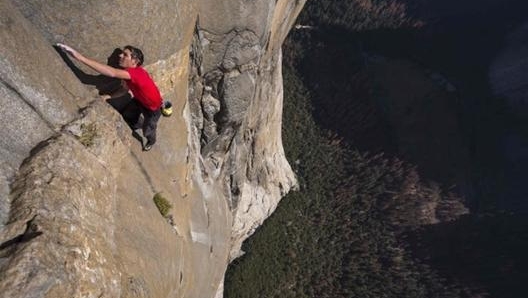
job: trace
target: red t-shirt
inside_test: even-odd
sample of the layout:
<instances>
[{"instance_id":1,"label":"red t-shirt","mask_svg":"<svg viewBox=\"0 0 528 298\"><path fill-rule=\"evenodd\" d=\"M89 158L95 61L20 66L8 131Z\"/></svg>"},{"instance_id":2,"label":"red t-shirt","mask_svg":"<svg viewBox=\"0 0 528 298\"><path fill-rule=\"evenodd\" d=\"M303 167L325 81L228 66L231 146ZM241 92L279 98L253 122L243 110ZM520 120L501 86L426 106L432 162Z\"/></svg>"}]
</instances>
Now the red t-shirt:
<instances>
[{"instance_id":1,"label":"red t-shirt","mask_svg":"<svg viewBox=\"0 0 528 298\"><path fill-rule=\"evenodd\" d=\"M128 87L133 94L136 99L146 108L150 110L154 111L161 108L162 103L162 99L159 90L152 79L144 68L140 67L135 67L131 68L126 68L126 70L129 74L131 78L130 80L125 80Z\"/></svg>"}]
</instances>

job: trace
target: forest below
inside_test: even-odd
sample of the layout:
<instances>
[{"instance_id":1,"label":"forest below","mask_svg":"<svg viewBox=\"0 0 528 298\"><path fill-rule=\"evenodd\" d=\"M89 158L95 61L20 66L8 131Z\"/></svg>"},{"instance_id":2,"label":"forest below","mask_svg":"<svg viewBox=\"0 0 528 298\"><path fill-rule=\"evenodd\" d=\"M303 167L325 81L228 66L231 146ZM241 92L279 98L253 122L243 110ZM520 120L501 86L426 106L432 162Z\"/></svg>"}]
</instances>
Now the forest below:
<instances>
[{"instance_id":1,"label":"forest below","mask_svg":"<svg viewBox=\"0 0 528 298\"><path fill-rule=\"evenodd\" d=\"M456 1L422 0L399 1L369 0L320 0L308 1L298 21L299 26L291 32L283 48L284 103L283 138L286 154L299 179L300 189L287 194L274 213L242 247L246 254L233 262L226 273L224 297L374 297L476 297L516 298L523 296L528 260L525 252L528 247L527 190L518 188L524 181L522 175L509 169L501 145L504 135L513 130L523 138L527 138L528 111L509 106L503 98L493 94L488 73L491 62L503 46L505 34L528 20L523 14L528 6L519 0Z\"/></svg>"}]
</instances>

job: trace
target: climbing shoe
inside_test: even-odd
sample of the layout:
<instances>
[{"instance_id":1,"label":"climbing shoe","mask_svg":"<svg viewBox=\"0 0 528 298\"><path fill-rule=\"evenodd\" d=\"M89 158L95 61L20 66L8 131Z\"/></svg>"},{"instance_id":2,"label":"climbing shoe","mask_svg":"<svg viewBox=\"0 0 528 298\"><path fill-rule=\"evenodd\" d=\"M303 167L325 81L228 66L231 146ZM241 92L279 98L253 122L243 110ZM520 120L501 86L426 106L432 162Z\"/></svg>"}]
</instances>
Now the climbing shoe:
<instances>
[{"instance_id":1,"label":"climbing shoe","mask_svg":"<svg viewBox=\"0 0 528 298\"><path fill-rule=\"evenodd\" d=\"M154 144L149 142L147 142L143 149L143 151L149 151L152 147Z\"/></svg>"}]
</instances>

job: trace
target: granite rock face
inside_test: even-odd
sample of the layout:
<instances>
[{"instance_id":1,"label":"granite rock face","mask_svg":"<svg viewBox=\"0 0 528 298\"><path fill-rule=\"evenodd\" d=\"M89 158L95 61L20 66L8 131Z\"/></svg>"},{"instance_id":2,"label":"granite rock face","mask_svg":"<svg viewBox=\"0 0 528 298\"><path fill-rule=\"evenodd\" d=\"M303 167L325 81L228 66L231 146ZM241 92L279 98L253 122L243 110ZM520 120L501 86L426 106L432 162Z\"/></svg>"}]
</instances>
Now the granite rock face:
<instances>
[{"instance_id":1,"label":"granite rock face","mask_svg":"<svg viewBox=\"0 0 528 298\"><path fill-rule=\"evenodd\" d=\"M1 3L0 94L3 129L0 134L0 297L221 297L223 276L228 262L240 254L240 245L273 211L281 197L297 184L282 148L281 131L282 103L281 44L305 1L292 0L266 1L191 1L143 0L74 2L68 1L8 0ZM107 104L99 97L113 81L69 60L51 45L63 41L98 61L110 61L115 48L130 44L141 48L146 55L146 67L160 87L163 97L173 102L174 116L160 120L157 145L147 153L141 151L140 138L122 120L112 99ZM151 198L157 193L163 195L173 206L167 219L161 216Z\"/></svg>"},{"instance_id":2,"label":"granite rock face","mask_svg":"<svg viewBox=\"0 0 528 298\"><path fill-rule=\"evenodd\" d=\"M84 292L96 298L97 292L113 297L119 297L119 274L114 254L114 214L116 207L116 182L118 171L108 169L117 169L121 161L118 156L124 157L126 151L124 130L119 131L113 128L113 121L105 124L97 120L96 112L109 113L99 105L99 109L89 109L87 115L78 121L72 122L64 132L41 143L21 167L11 190L12 201L9 222L2 231L3 249L0 285L4 297L74 297ZM97 126L97 133L111 141L98 142L87 150L69 131L78 131L81 136L83 124ZM114 114L107 119L116 121L118 116Z\"/></svg>"},{"instance_id":3,"label":"granite rock face","mask_svg":"<svg viewBox=\"0 0 528 298\"><path fill-rule=\"evenodd\" d=\"M255 1L245 3L236 9L230 5L213 4L209 14L200 15L191 49L189 108L190 116L191 156L200 172L204 187L216 186L227 200L233 216L233 224L230 260L241 254L240 248L243 241L274 211L280 198L296 185L296 180L284 154L281 136L282 96L281 56L280 47L287 33L304 2L290 1ZM235 26L226 26L218 16L227 17L235 20Z\"/></svg>"},{"instance_id":4,"label":"granite rock face","mask_svg":"<svg viewBox=\"0 0 528 298\"><path fill-rule=\"evenodd\" d=\"M62 62L53 49L32 25L9 1L1 1L0 6L0 12L2 16L0 35L2 42L0 49L0 59L2 66L0 70L0 111L2 115L2 136L0 140L0 151L2 157L0 161L0 176L1 182L0 195L3 199L8 196L9 190L7 186L12 179L20 164L29 154L31 149L38 143L52 136L64 124L75 119L79 106L87 103L83 99L87 98L88 92L80 86L72 73L65 69L54 67ZM7 219L6 208L7 204L5 200L1 200L0 209L0 223L5 223Z\"/></svg>"}]
</instances>

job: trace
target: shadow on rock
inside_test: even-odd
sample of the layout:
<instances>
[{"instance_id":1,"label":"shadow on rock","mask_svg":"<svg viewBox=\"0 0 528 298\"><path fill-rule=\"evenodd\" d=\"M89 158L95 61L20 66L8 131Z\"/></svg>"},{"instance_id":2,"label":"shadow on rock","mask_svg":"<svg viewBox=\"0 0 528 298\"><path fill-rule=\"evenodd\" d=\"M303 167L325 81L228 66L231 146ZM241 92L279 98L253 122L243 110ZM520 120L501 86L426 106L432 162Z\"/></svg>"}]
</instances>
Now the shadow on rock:
<instances>
[{"instance_id":1,"label":"shadow on rock","mask_svg":"<svg viewBox=\"0 0 528 298\"><path fill-rule=\"evenodd\" d=\"M122 86L121 80L116 78L112 78L107 76L101 75L91 75L86 73L79 68L75 65L67 54L58 47L54 46L55 49L59 54L66 64L72 71L79 80L84 84L91 85L95 86L98 91L100 95L108 94L112 94L118 91ZM107 65L118 68L119 66L119 55L121 54L122 50L117 47L107 59Z\"/></svg>"}]
</instances>

